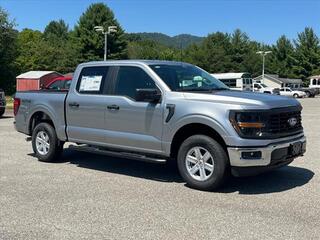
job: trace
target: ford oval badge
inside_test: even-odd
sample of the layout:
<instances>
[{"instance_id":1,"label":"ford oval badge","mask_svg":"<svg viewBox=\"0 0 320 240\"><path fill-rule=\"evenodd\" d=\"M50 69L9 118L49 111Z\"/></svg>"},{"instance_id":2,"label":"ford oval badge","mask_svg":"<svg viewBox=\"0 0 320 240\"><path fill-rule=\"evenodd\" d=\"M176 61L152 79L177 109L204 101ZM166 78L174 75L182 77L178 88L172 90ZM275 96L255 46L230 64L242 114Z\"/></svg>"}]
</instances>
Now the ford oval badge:
<instances>
[{"instance_id":1,"label":"ford oval badge","mask_svg":"<svg viewBox=\"0 0 320 240\"><path fill-rule=\"evenodd\" d=\"M289 117L288 121L287 121L290 127L294 127L297 123L297 119L294 117L290 118Z\"/></svg>"}]
</instances>

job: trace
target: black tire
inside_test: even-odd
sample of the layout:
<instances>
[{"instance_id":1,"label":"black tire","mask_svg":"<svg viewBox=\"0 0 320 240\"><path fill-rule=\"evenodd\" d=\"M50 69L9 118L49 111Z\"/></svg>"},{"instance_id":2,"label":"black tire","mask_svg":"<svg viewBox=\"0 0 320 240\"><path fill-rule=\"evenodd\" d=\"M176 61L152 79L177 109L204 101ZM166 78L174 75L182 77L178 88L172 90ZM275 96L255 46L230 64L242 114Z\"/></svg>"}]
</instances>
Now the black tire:
<instances>
[{"instance_id":1,"label":"black tire","mask_svg":"<svg viewBox=\"0 0 320 240\"><path fill-rule=\"evenodd\" d=\"M306 93L306 96L307 98L312 97L310 92L308 91L304 92Z\"/></svg>"},{"instance_id":2,"label":"black tire","mask_svg":"<svg viewBox=\"0 0 320 240\"><path fill-rule=\"evenodd\" d=\"M220 187L225 181L228 175L228 170L229 162L227 154L223 147L219 143L213 139L205 135L193 135L185 140L181 145L178 153L177 162L179 171L182 177L187 183L191 187L196 189L208 191L209 190L214 190ZM211 154L214 168L213 172L209 178L203 181L195 179L189 172L187 168L187 162L186 158L189 151L195 147L199 147L205 149Z\"/></svg>"},{"instance_id":3,"label":"black tire","mask_svg":"<svg viewBox=\"0 0 320 240\"><path fill-rule=\"evenodd\" d=\"M63 148L63 142L59 141L56 134L55 130L50 124L46 123L41 123L37 125L33 131L32 136L32 144L33 150L36 156L40 161L49 162L53 162L58 160L62 152ZM44 132L48 136L49 142L49 149L47 153L46 154L42 154L38 151L37 146L36 139L39 132Z\"/></svg>"},{"instance_id":4,"label":"black tire","mask_svg":"<svg viewBox=\"0 0 320 240\"><path fill-rule=\"evenodd\" d=\"M4 107L3 109L0 109L0 117L2 117L4 115L5 111Z\"/></svg>"},{"instance_id":5,"label":"black tire","mask_svg":"<svg viewBox=\"0 0 320 240\"><path fill-rule=\"evenodd\" d=\"M296 94L293 94L294 99L295 98L299 98L299 95L295 93Z\"/></svg>"}]
</instances>

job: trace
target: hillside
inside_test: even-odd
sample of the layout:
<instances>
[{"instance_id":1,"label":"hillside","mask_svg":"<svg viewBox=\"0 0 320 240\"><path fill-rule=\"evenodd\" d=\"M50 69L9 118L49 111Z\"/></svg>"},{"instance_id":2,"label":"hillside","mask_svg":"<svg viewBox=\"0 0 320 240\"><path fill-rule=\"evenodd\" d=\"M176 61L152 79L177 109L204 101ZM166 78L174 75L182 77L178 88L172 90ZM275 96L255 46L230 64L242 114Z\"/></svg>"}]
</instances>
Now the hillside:
<instances>
[{"instance_id":1,"label":"hillside","mask_svg":"<svg viewBox=\"0 0 320 240\"><path fill-rule=\"evenodd\" d=\"M144 32L142 33L130 33L126 34L127 37L129 41L150 40L154 41L166 46L178 48L185 48L190 45L194 43L199 43L205 38L188 34L182 34L171 37L165 34L159 33L148 33Z\"/></svg>"}]
</instances>

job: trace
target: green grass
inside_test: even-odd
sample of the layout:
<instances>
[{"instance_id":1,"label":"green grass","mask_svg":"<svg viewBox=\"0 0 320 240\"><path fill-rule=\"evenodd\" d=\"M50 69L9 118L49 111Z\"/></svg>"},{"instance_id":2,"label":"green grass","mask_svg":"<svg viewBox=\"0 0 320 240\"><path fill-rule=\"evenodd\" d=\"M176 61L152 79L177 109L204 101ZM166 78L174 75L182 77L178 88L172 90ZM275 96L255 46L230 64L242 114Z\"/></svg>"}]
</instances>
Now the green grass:
<instances>
[{"instance_id":1,"label":"green grass","mask_svg":"<svg viewBox=\"0 0 320 240\"><path fill-rule=\"evenodd\" d=\"M13 98L10 96L6 96L6 105L7 103L6 108L9 109L13 109Z\"/></svg>"}]
</instances>

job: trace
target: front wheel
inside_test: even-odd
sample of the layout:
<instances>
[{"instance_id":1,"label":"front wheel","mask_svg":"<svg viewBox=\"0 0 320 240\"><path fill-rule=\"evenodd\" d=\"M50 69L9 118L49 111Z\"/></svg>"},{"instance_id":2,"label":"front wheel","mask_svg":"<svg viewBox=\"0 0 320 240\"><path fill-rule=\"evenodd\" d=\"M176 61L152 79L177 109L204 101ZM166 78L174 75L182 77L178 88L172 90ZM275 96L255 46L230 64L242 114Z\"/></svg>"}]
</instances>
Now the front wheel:
<instances>
[{"instance_id":1,"label":"front wheel","mask_svg":"<svg viewBox=\"0 0 320 240\"><path fill-rule=\"evenodd\" d=\"M306 91L306 97L309 98L311 97L311 93L308 91Z\"/></svg>"},{"instance_id":2,"label":"front wheel","mask_svg":"<svg viewBox=\"0 0 320 240\"><path fill-rule=\"evenodd\" d=\"M63 146L63 142L59 141L56 134L55 130L50 124L46 123L39 123L35 128L32 134L32 144L33 150L36 156L40 161L51 162L55 161L58 159L62 152Z\"/></svg>"},{"instance_id":3,"label":"front wheel","mask_svg":"<svg viewBox=\"0 0 320 240\"><path fill-rule=\"evenodd\" d=\"M203 135L195 135L186 139L181 145L178 154L178 168L182 178L186 181L188 185L194 188L202 190L212 190L216 189L221 186L224 182L226 178L228 169L228 157L226 152L220 144L213 139L207 136Z\"/></svg>"}]
</instances>

